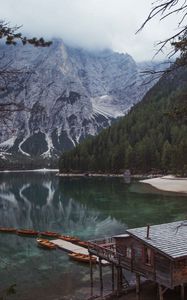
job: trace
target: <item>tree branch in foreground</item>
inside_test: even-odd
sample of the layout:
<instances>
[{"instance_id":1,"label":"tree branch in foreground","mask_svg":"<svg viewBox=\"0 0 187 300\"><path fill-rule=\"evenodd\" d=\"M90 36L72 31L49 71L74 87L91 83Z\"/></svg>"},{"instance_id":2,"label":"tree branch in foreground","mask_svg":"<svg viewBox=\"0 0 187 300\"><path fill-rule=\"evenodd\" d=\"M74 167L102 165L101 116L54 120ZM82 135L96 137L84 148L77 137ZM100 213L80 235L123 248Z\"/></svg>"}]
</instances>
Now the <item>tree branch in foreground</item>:
<instances>
[{"instance_id":1,"label":"tree branch in foreground","mask_svg":"<svg viewBox=\"0 0 187 300\"><path fill-rule=\"evenodd\" d=\"M6 44L9 45L16 45L17 43L17 41L21 41L23 45L30 44L36 47L47 47L51 45L53 43L50 41L45 41L42 37L38 39L38 38L35 37L31 38L24 37L21 32L17 32L21 27L22 26L18 26L10 27L9 24L4 22L5 21L0 20L0 39L5 39Z\"/></svg>"}]
</instances>

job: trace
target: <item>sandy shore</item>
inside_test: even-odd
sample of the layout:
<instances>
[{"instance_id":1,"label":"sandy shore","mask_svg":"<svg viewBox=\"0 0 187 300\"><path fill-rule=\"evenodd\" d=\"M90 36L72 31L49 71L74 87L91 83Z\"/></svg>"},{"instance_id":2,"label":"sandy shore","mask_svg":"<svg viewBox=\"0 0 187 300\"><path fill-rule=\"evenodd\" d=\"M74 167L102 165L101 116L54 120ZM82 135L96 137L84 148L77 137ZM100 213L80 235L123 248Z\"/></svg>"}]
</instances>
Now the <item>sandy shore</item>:
<instances>
[{"instance_id":1,"label":"sandy shore","mask_svg":"<svg viewBox=\"0 0 187 300\"><path fill-rule=\"evenodd\" d=\"M140 182L149 184L154 187L160 190L171 192L184 193L186 193L187 195L187 178L181 178L170 175L167 176L154 178L150 179L142 180Z\"/></svg>"}]
</instances>

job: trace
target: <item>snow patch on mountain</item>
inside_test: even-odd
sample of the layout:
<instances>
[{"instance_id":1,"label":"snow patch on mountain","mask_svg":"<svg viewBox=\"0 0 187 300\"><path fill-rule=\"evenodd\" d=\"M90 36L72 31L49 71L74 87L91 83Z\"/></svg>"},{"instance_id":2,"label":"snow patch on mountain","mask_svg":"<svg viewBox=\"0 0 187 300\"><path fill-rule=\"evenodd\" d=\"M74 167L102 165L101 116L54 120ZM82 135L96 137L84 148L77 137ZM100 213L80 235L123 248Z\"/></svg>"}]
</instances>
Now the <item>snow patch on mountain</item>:
<instances>
[{"instance_id":1,"label":"snow patch on mountain","mask_svg":"<svg viewBox=\"0 0 187 300\"><path fill-rule=\"evenodd\" d=\"M54 145L53 145L51 137L50 138L49 134L45 134L45 139L47 143L47 147L48 147L47 151L43 153L42 154L41 156L45 158L47 157L51 157L52 154L54 149Z\"/></svg>"},{"instance_id":2,"label":"snow patch on mountain","mask_svg":"<svg viewBox=\"0 0 187 300\"><path fill-rule=\"evenodd\" d=\"M0 143L0 150L3 151L7 151L8 150L13 146L16 139L16 136L13 136L7 140L3 141L5 142Z\"/></svg>"},{"instance_id":3,"label":"snow patch on mountain","mask_svg":"<svg viewBox=\"0 0 187 300\"><path fill-rule=\"evenodd\" d=\"M115 118L124 116L124 112L118 107L113 105L113 97L109 95L103 95L103 96L92 98L91 97L91 101L93 109L93 113L96 114L102 115L108 118Z\"/></svg>"},{"instance_id":4,"label":"snow patch on mountain","mask_svg":"<svg viewBox=\"0 0 187 300\"><path fill-rule=\"evenodd\" d=\"M30 135L27 135L21 142L20 144L19 142L18 148L20 153L24 154L22 155L30 156L30 154L26 152L21 148L24 142L28 139Z\"/></svg>"}]
</instances>

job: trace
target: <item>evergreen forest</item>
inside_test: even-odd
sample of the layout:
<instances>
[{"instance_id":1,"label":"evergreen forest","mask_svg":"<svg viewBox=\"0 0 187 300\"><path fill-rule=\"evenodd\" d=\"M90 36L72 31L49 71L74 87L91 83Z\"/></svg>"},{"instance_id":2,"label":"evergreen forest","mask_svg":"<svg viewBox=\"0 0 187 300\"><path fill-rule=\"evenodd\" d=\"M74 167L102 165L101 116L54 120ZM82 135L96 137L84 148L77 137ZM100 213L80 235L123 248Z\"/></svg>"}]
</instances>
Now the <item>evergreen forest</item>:
<instances>
[{"instance_id":1,"label":"evergreen forest","mask_svg":"<svg viewBox=\"0 0 187 300\"><path fill-rule=\"evenodd\" d=\"M115 123L110 127L104 130L97 137L89 137L82 143L69 152L65 152L61 157L59 164L60 172L83 173L91 172L104 173L122 173L126 169L130 169L132 174L159 173L165 174L170 173L176 174L184 176L187 175L187 77L187 66L183 66L169 73L164 74L152 89L146 95L141 102L134 106L127 115Z\"/></svg>"}]
</instances>

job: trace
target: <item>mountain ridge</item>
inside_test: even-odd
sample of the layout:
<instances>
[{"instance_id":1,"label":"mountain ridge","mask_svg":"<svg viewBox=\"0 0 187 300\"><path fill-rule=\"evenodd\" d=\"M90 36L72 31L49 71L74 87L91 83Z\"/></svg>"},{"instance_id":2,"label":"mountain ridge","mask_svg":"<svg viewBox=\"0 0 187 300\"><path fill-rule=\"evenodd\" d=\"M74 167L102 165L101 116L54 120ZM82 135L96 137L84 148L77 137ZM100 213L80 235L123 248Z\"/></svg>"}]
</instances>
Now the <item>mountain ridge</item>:
<instances>
[{"instance_id":1,"label":"mountain ridge","mask_svg":"<svg viewBox=\"0 0 187 300\"><path fill-rule=\"evenodd\" d=\"M96 135L100 130L109 126L115 119L124 115L135 103L139 102L153 83L147 86L143 86L139 67L129 54L122 54L116 53L111 50L107 50L95 52L72 48L64 44L62 40L55 39L50 47L41 49L32 47L27 45L23 47L20 45L13 47L0 45L0 53L7 51L0 63L1 67L11 60L11 69L16 69L20 70L19 76L10 83L7 89L7 94L1 95L1 101L5 101L11 96L17 103L21 103L27 107L27 110L14 113L6 125L2 127L0 138L0 151L5 155L14 156L35 157L44 158L53 156L58 157L60 153L72 148L88 136ZM10 132L8 128L14 128Z\"/></svg>"}]
</instances>

